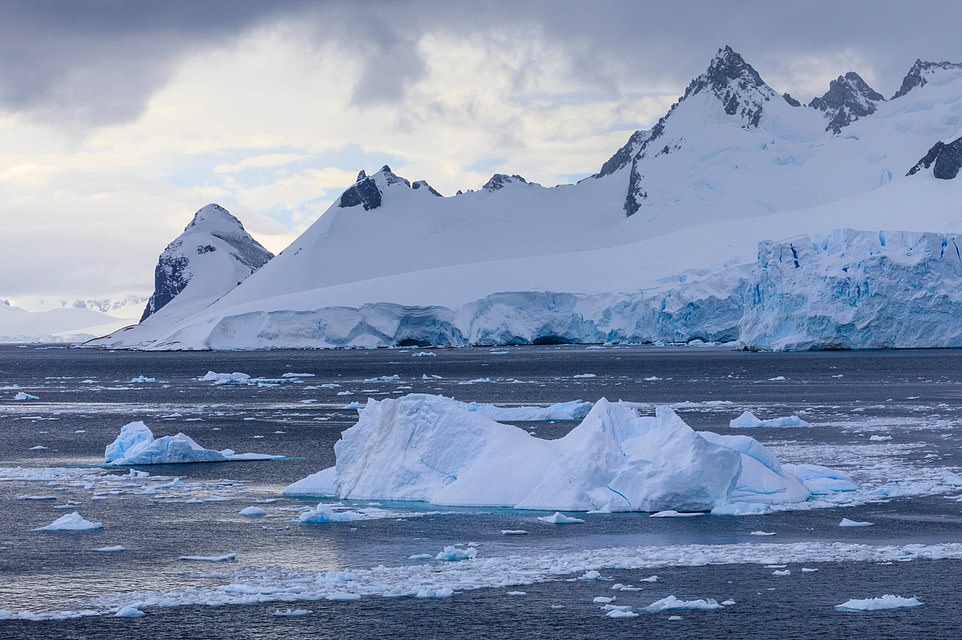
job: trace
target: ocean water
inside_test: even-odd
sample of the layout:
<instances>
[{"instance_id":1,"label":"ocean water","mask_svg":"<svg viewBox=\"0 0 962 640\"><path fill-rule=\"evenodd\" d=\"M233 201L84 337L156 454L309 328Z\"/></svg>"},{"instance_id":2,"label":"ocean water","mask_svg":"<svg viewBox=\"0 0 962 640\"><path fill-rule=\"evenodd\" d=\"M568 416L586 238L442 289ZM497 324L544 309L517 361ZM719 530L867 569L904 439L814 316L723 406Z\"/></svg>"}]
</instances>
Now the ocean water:
<instances>
[{"instance_id":1,"label":"ocean water","mask_svg":"<svg viewBox=\"0 0 962 640\"><path fill-rule=\"evenodd\" d=\"M312 351L245 353L135 353L28 346L1 346L0 355L0 557L0 611L30 612L43 620L0 620L0 637L292 637L409 638L624 637L959 637L962 627L957 579L962 553L962 489L959 429L962 419L962 353L956 351L846 352L785 354L743 353L721 348L585 348L580 346L434 350ZM553 526L536 520L546 512L435 507L427 504L353 503L374 519L302 526L296 516L317 501L282 499L284 486L333 463L333 444L358 415L347 403L414 392L438 393L464 400L512 405L607 399L672 405L692 427L733 434L727 423L747 408L763 418L799 414L814 427L752 430L782 461L819 463L850 472L862 487L857 495L764 515L648 519L646 514L581 514L584 524ZM206 447L287 455L280 461L138 467L147 477L102 467L104 447L131 420L144 420L158 436L183 431ZM735 601L717 610L681 610L611 620L593 599L600 595L640 610L660 599ZM847 600L887 594L919 598L920 608L843 614L833 607ZM74 510L105 528L76 534L33 531ZM288 382L221 386L197 380L211 369ZM575 425L570 422L517 423L542 437L559 437ZM447 546L478 550L475 560L446 562L430 559ZM118 607L139 602L145 617L112 618ZM249 505L266 509L265 518L247 519L238 512ZM228 562L188 562L182 556L214 557L235 554ZM839 528L842 517L874 523L871 527ZM309 609L303 617L274 617L277 609ZM26 403L12 399L21 391L40 398ZM357 600L327 600L335 594L361 595ZM115 545L126 550L112 553L94 550ZM612 590L619 583L638 590Z\"/></svg>"}]
</instances>

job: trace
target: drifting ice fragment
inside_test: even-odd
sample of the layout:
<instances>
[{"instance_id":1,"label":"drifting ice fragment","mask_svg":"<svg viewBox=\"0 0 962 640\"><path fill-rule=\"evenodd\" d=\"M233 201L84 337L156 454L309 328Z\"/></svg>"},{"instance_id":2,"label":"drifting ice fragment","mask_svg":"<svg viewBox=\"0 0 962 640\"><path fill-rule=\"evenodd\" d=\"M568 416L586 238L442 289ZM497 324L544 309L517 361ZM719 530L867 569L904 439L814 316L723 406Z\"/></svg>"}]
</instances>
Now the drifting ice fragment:
<instances>
[{"instance_id":1,"label":"drifting ice fragment","mask_svg":"<svg viewBox=\"0 0 962 640\"><path fill-rule=\"evenodd\" d=\"M179 559L184 561L201 562L227 562L236 560L236 553L229 553L217 556L202 556L190 555L180 556Z\"/></svg>"},{"instance_id":2,"label":"drifting ice fragment","mask_svg":"<svg viewBox=\"0 0 962 640\"><path fill-rule=\"evenodd\" d=\"M873 526L875 523L864 521L856 521L846 518L842 518L838 526L841 527L864 527Z\"/></svg>"},{"instance_id":3,"label":"drifting ice fragment","mask_svg":"<svg viewBox=\"0 0 962 640\"><path fill-rule=\"evenodd\" d=\"M16 401L38 401L40 398L37 396L23 392L19 392L15 394L14 399Z\"/></svg>"},{"instance_id":4,"label":"drifting ice fragment","mask_svg":"<svg viewBox=\"0 0 962 640\"><path fill-rule=\"evenodd\" d=\"M70 532L94 530L103 528L102 523L89 521L85 519L77 512L73 512L62 516L47 526L34 529L34 531L41 531L50 532L63 531Z\"/></svg>"},{"instance_id":5,"label":"drifting ice fragment","mask_svg":"<svg viewBox=\"0 0 962 640\"><path fill-rule=\"evenodd\" d=\"M812 425L796 415L774 418L763 420L759 419L751 411L745 411L737 418L730 421L730 428L771 428L794 427L810 427Z\"/></svg>"},{"instance_id":6,"label":"drifting ice fragment","mask_svg":"<svg viewBox=\"0 0 962 640\"><path fill-rule=\"evenodd\" d=\"M273 615L276 617L300 617L310 615L314 611L306 609L285 609L287 610L276 609Z\"/></svg>"},{"instance_id":7,"label":"drifting ice fragment","mask_svg":"<svg viewBox=\"0 0 962 640\"><path fill-rule=\"evenodd\" d=\"M539 521L551 524L569 524L584 523L584 520L575 517L567 516L559 512L556 512L549 516L543 516L538 518Z\"/></svg>"},{"instance_id":8,"label":"drifting ice fragment","mask_svg":"<svg viewBox=\"0 0 962 640\"><path fill-rule=\"evenodd\" d=\"M435 560L448 561L459 561L472 559L476 558L478 552L476 548L472 547L466 549L462 549L454 546L445 546L444 549L435 556Z\"/></svg>"},{"instance_id":9,"label":"drifting ice fragment","mask_svg":"<svg viewBox=\"0 0 962 640\"><path fill-rule=\"evenodd\" d=\"M113 617L129 618L142 617L146 615L139 607L141 603L120 607Z\"/></svg>"},{"instance_id":10,"label":"drifting ice fragment","mask_svg":"<svg viewBox=\"0 0 962 640\"><path fill-rule=\"evenodd\" d=\"M110 465L136 465L211 462L276 459L284 457L255 453L236 454L233 450L227 449L220 451L206 449L185 434L180 433L155 439L150 429L141 420L124 425L116 439L105 448L105 462Z\"/></svg>"},{"instance_id":11,"label":"drifting ice fragment","mask_svg":"<svg viewBox=\"0 0 962 640\"><path fill-rule=\"evenodd\" d=\"M723 606L713 599L700 599L687 601L678 599L676 596L671 595L647 606L643 610L649 613L655 613L663 611L692 610L704 610L708 611L721 609Z\"/></svg>"},{"instance_id":12,"label":"drifting ice fragment","mask_svg":"<svg viewBox=\"0 0 962 640\"><path fill-rule=\"evenodd\" d=\"M895 595L887 594L879 597L864 599L852 599L835 606L835 609L839 611L872 611L899 608L917 607L924 604L914 597L908 598Z\"/></svg>"},{"instance_id":13,"label":"drifting ice fragment","mask_svg":"<svg viewBox=\"0 0 962 640\"><path fill-rule=\"evenodd\" d=\"M105 546L96 548L93 550L97 552L108 553L115 553L124 551L127 549L122 545L116 545L112 546Z\"/></svg>"},{"instance_id":14,"label":"drifting ice fragment","mask_svg":"<svg viewBox=\"0 0 962 640\"><path fill-rule=\"evenodd\" d=\"M250 506L243 509L239 512L239 515L250 518L256 518L263 517L267 515L267 511L262 508L253 506Z\"/></svg>"}]
</instances>

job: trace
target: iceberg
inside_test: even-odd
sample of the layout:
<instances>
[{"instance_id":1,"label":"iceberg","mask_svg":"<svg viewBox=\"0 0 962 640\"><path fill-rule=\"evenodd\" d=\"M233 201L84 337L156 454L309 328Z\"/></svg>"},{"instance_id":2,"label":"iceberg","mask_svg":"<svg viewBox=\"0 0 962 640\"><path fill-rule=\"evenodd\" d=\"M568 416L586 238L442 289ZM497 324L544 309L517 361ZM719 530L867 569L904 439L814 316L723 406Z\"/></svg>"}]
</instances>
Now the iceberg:
<instances>
[{"instance_id":1,"label":"iceberg","mask_svg":"<svg viewBox=\"0 0 962 640\"><path fill-rule=\"evenodd\" d=\"M412 393L397 399L371 400L359 411L358 423L343 432L335 447L335 466L308 476L284 489L287 496L310 496L362 500L377 499L419 501L452 506L497 506L550 511L656 511L707 512L717 509L744 512L774 504L803 502L812 495L800 479L784 468L762 444L747 436L723 436L707 432L695 432L668 407L658 407L654 417L640 417L630 404L598 400L581 422L564 437L554 440L540 439L518 428L494 421L447 397Z\"/></svg>"},{"instance_id":2,"label":"iceberg","mask_svg":"<svg viewBox=\"0 0 962 640\"><path fill-rule=\"evenodd\" d=\"M77 512L73 512L62 516L46 526L35 529L33 531L54 532L64 531L69 532L86 531L104 528L102 524L98 522L93 522L85 519Z\"/></svg>"},{"instance_id":3,"label":"iceberg","mask_svg":"<svg viewBox=\"0 0 962 640\"><path fill-rule=\"evenodd\" d=\"M879 597L863 599L851 599L841 604L835 606L835 610L842 611L852 612L859 611L871 611L892 609L899 608L908 608L921 606L923 603L914 597L908 598L890 594L887 594Z\"/></svg>"},{"instance_id":4,"label":"iceberg","mask_svg":"<svg viewBox=\"0 0 962 640\"><path fill-rule=\"evenodd\" d=\"M730 421L730 427L739 429L748 428L766 428L789 427L809 427L812 425L796 415L767 419L763 420L758 418L750 411L745 411L737 418Z\"/></svg>"},{"instance_id":5,"label":"iceberg","mask_svg":"<svg viewBox=\"0 0 962 640\"><path fill-rule=\"evenodd\" d=\"M258 460L282 458L284 456L250 453L238 454L229 449L218 451L204 448L186 434L181 433L156 439L148 426L141 420L124 425L116 439L105 448L105 462L109 465L131 465L221 462L232 460Z\"/></svg>"},{"instance_id":6,"label":"iceberg","mask_svg":"<svg viewBox=\"0 0 962 640\"><path fill-rule=\"evenodd\" d=\"M15 394L14 399L16 401L38 401L40 398L37 396L24 392L19 392Z\"/></svg>"}]
</instances>

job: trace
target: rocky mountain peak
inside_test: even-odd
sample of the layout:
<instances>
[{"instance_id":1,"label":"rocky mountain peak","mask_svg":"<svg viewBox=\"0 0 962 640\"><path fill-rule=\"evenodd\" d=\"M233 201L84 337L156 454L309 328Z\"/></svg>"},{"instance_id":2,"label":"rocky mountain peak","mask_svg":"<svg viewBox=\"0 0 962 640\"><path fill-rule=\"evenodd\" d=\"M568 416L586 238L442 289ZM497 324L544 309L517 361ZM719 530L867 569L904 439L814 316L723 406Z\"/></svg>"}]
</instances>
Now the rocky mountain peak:
<instances>
[{"instance_id":1,"label":"rocky mountain peak","mask_svg":"<svg viewBox=\"0 0 962 640\"><path fill-rule=\"evenodd\" d=\"M192 220L185 229L185 232L195 229L203 228L207 229L216 228L245 231L242 223L225 208L215 203L210 203L198 210L195 214Z\"/></svg>"},{"instance_id":2,"label":"rocky mountain peak","mask_svg":"<svg viewBox=\"0 0 962 640\"><path fill-rule=\"evenodd\" d=\"M904 78L899 89L891 98L895 99L905 95L914 88L924 86L928 81L928 76L941 70L962 70L962 63L953 63L945 61L939 62L930 62L917 59Z\"/></svg>"},{"instance_id":3,"label":"rocky mountain peak","mask_svg":"<svg viewBox=\"0 0 962 640\"><path fill-rule=\"evenodd\" d=\"M485 184L482 188L485 191L491 192L499 190L511 184L531 184L526 179L519 175L515 174L510 175L504 174L494 174Z\"/></svg>"},{"instance_id":4,"label":"rocky mountain peak","mask_svg":"<svg viewBox=\"0 0 962 640\"><path fill-rule=\"evenodd\" d=\"M813 108L823 112L829 120L826 130L838 133L846 126L859 118L876 112L878 103L884 101L884 97L872 88L855 72L849 72L830 82L829 90L820 97L814 98L808 105Z\"/></svg>"},{"instance_id":5,"label":"rocky mountain peak","mask_svg":"<svg viewBox=\"0 0 962 640\"><path fill-rule=\"evenodd\" d=\"M728 115L739 117L745 126L757 127L761 117L763 104L776 95L772 89L765 83L754 68L729 46L720 49L709 65L708 69L690 83L682 99L683 100L707 90L712 92L722 103L725 111Z\"/></svg>"},{"instance_id":6,"label":"rocky mountain peak","mask_svg":"<svg viewBox=\"0 0 962 640\"><path fill-rule=\"evenodd\" d=\"M933 172L934 177L940 179L955 179L962 168L962 137L948 143L938 141L917 164L911 168L906 175L913 175L934 165Z\"/></svg>"}]
</instances>

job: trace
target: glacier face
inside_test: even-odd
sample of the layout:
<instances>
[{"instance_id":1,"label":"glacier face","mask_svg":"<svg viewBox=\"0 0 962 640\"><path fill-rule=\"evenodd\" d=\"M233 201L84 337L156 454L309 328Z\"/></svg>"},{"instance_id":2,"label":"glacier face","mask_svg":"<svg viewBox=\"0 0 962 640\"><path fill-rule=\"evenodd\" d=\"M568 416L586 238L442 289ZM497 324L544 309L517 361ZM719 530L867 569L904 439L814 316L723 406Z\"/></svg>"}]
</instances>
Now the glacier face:
<instances>
[{"instance_id":1,"label":"glacier face","mask_svg":"<svg viewBox=\"0 0 962 640\"><path fill-rule=\"evenodd\" d=\"M780 350L785 349L962 347L962 269L959 239L955 234L840 230L824 237L801 237L787 242L760 244L757 264L747 293L743 318L739 326L740 341L750 348Z\"/></svg>"}]
</instances>

